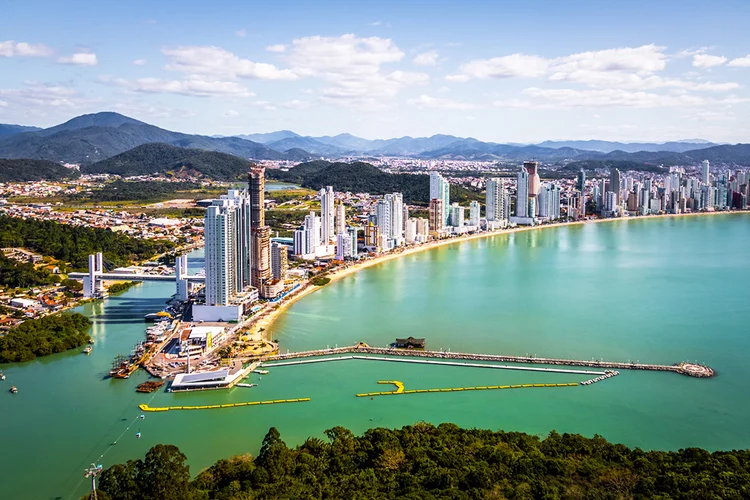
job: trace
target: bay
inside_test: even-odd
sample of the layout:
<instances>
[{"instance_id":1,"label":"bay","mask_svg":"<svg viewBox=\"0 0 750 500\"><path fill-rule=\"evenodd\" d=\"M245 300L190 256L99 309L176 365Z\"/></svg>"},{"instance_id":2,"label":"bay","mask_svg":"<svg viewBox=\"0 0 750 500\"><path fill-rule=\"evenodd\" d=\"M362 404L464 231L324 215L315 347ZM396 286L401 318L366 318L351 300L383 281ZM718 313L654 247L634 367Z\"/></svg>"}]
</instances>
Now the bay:
<instances>
[{"instance_id":1,"label":"bay","mask_svg":"<svg viewBox=\"0 0 750 500\"><path fill-rule=\"evenodd\" d=\"M147 283L107 300L79 308L93 320L94 352L88 357L76 350L27 363L0 366L8 377L1 387L19 386L19 394L0 396L0 471L0 498L77 498L86 491L82 468L93 462L109 465L141 456L155 443L175 443L188 457L194 474L219 458L246 452L256 453L269 426L276 426L287 443L296 444L338 424L359 432L374 426L402 426L421 420L545 435L553 430L603 436L609 440L647 449L674 449L696 446L712 449L750 448L750 433L745 426L750 385L748 320L750 316L750 218L748 214L627 221L526 231L451 245L385 262L331 284L292 305L269 330L286 351L365 342L383 346L402 336L426 337L428 348L558 357L598 358L663 363L698 359L719 372L714 379L700 380L669 373L631 372L590 387L418 395L369 399L353 397L355 393L382 390L377 380L401 380L409 389L578 381L583 376L363 361L346 361L274 368L253 388L219 392L136 394L133 388L147 377L141 371L128 380L105 379L112 358L144 337L143 314L158 310L173 292L171 284ZM148 402L153 406L214 404L310 396L309 403L204 411L154 413L139 421L137 404ZM202 267L202 254L191 254L190 267Z\"/></svg>"}]
</instances>

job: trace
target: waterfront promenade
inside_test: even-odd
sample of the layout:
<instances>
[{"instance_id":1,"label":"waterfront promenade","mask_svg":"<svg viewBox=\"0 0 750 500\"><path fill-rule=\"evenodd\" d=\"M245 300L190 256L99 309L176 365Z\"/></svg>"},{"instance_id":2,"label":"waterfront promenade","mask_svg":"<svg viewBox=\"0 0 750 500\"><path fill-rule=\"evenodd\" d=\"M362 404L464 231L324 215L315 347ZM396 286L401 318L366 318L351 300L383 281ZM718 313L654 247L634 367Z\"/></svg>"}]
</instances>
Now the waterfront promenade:
<instances>
[{"instance_id":1,"label":"waterfront promenade","mask_svg":"<svg viewBox=\"0 0 750 500\"><path fill-rule=\"evenodd\" d=\"M715 372L712 368L702 365L690 363L681 363L673 365L639 363L597 360L582 360L489 354L449 352L407 349L383 348L371 347L362 343L351 346L287 353L268 356L260 358L261 363L327 356L338 356L354 353L361 355L368 355L441 359L528 364L534 364L558 366L579 366L606 369L641 370L671 372L698 378L706 378L714 376ZM265 366L274 366L270 364Z\"/></svg>"}]
</instances>

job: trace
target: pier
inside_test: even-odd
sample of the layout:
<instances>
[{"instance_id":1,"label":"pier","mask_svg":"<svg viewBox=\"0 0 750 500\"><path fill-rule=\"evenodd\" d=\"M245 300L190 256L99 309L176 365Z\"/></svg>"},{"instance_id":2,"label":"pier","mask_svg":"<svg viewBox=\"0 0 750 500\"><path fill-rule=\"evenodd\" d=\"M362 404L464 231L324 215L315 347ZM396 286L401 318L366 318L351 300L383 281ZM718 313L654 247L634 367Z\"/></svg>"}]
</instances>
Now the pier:
<instances>
[{"instance_id":1,"label":"pier","mask_svg":"<svg viewBox=\"0 0 750 500\"><path fill-rule=\"evenodd\" d=\"M641 370L670 372L698 378L707 378L715 375L715 370L705 365L684 362L672 365L596 360L583 360L490 354L449 352L421 350L371 347L364 343L359 343L352 346L286 353L257 358L267 367L284 365L275 362L330 356L357 355L350 358L375 359L370 356L387 356L388 361L396 360L408 362L407 358L420 358L446 360L462 360L478 362L497 363L529 364L559 366L576 366L594 368L602 370ZM469 363L456 363L455 366L465 366ZM496 365L484 365L483 367L496 367ZM517 370L523 367L512 367ZM554 371L550 367L547 371Z\"/></svg>"},{"instance_id":2,"label":"pier","mask_svg":"<svg viewBox=\"0 0 750 500\"><path fill-rule=\"evenodd\" d=\"M349 360L363 360L393 362L425 364L451 366L482 368L497 369L559 373L566 373L590 375L605 375L606 372L585 370L575 370L559 368L531 367L514 366L504 365L446 361L430 360L376 356L348 355L350 356L329 357L269 363L263 363L263 366L268 368L295 365L316 363Z\"/></svg>"}]
</instances>

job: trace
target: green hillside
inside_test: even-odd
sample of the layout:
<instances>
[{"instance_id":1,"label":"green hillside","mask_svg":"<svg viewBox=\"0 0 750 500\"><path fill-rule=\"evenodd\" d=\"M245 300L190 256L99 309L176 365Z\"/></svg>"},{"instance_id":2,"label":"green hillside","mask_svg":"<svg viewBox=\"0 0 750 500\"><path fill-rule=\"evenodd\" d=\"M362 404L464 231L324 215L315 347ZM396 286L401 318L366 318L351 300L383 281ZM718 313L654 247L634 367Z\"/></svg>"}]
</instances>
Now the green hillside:
<instances>
[{"instance_id":1,"label":"green hillside","mask_svg":"<svg viewBox=\"0 0 750 500\"><path fill-rule=\"evenodd\" d=\"M81 174L76 170L67 168L57 163L45 160L23 159L17 159L13 160L5 159L0 159L0 182L19 182L49 180L53 181L79 177Z\"/></svg>"}]
</instances>

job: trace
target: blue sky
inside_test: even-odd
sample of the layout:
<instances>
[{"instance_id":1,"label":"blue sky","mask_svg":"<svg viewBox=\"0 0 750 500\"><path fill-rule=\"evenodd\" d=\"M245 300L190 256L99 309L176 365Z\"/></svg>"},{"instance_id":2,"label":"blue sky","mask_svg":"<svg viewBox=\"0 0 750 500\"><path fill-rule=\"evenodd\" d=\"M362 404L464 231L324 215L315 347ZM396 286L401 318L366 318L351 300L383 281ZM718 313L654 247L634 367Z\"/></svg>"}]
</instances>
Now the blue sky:
<instances>
[{"instance_id":1,"label":"blue sky","mask_svg":"<svg viewBox=\"0 0 750 500\"><path fill-rule=\"evenodd\" d=\"M548 139L671 140L701 138L724 142L750 142L750 29L750 2L649 1L605 2L597 1L381 2L192 2L50 2L10 0L4 3L0 20L0 123L51 126L83 113L112 110L170 129L192 133L230 135L288 129L307 135L350 133L372 139L445 133L498 142L534 142Z\"/></svg>"}]
</instances>

